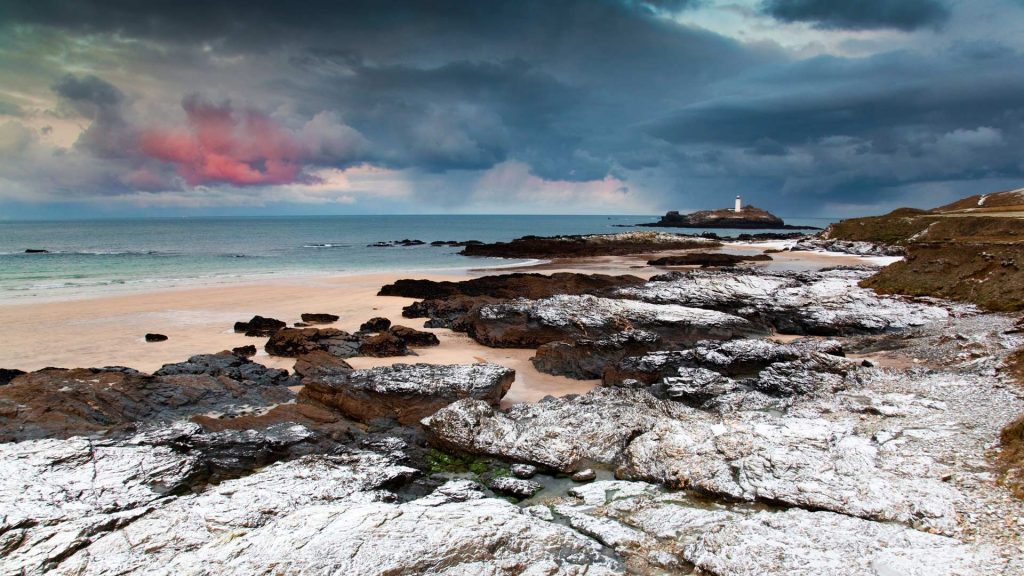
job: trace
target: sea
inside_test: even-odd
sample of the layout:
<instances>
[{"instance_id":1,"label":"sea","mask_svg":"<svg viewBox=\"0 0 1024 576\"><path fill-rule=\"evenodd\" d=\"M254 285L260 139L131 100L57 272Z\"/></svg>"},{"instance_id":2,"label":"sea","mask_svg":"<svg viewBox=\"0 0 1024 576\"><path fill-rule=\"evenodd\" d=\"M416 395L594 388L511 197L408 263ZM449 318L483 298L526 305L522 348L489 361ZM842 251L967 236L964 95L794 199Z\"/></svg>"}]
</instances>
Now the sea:
<instances>
[{"instance_id":1,"label":"sea","mask_svg":"<svg viewBox=\"0 0 1024 576\"><path fill-rule=\"evenodd\" d=\"M214 285L311 275L347 275L374 272L452 270L523 265L530 261L460 256L458 247L430 246L430 241L506 241L526 235L597 234L649 229L698 234L700 229L631 228L632 224L655 221L657 216L430 215L320 216L137 219L62 221L0 221L0 303L26 302L159 289L190 285ZM420 246L375 247L371 244L405 239L420 240L428 244ZM789 224L825 227L831 219L786 219ZM720 235L738 234L752 230L713 230ZM43 249L46 253L25 253Z\"/></svg>"}]
</instances>

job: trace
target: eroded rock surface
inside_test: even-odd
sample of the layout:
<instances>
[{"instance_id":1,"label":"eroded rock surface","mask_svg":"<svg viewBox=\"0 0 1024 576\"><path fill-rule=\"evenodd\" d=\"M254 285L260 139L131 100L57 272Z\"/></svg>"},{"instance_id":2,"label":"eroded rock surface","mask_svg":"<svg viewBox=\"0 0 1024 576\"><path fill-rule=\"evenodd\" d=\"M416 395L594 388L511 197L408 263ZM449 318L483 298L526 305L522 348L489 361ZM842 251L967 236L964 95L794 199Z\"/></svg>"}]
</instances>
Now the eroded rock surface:
<instances>
[{"instance_id":1,"label":"eroded rock surface","mask_svg":"<svg viewBox=\"0 0 1024 576\"><path fill-rule=\"evenodd\" d=\"M682 401L706 409L727 410L745 407L754 409L771 407L780 408L790 405L793 396L834 393L851 385L848 379L862 363L844 358L841 344L834 340L802 340L787 345L765 340L744 339L724 342L700 342L686 350L653 352L640 356L628 357L610 365L604 370L603 383L607 386L645 387L656 396Z\"/></svg>"},{"instance_id":2,"label":"eroded rock surface","mask_svg":"<svg viewBox=\"0 0 1024 576\"><path fill-rule=\"evenodd\" d=\"M393 365L361 370L342 370L331 373L320 373L305 379L300 399L319 403L339 410L350 418L366 422L381 418L393 419L404 424L414 424L445 406L461 399L473 399L495 407L510 387L515 376L515 371L494 364L450 365L408 364Z\"/></svg>"},{"instance_id":3,"label":"eroded rock surface","mask_svg":"<svg viewBox=\"0 0 1024 576\"><path fill-rule=\"evenodd\" d=\"M644 302L697 307L728 312L784 333L828 336L876 333L907 328L945 319L950 315L947 309L940 306L909 301L904 298L877 295L873 291L859 287L858 282L870 276L873 271L866 269L840 268L813 272L749 270L723 272L704 270L663 275L642 286L619 289L615 293L618 297L633 298Z\"/></svg>"},{"instance_id":4,"label":"eroded rock surface","mask_svg":"<svg viewBox=\"0 0 1024 576\"><path fill-rule=\"evenodd\" d=\"M659 335L668 344L683 344L705 339L727 339L765 334L764 330L739 317L715 311L674 305L653 304L639 301L602 298L586 295L574 296L555 296L539 300L516 299L502 304L485 305L474 310L466 319L466 331L475 340L491 347L536 347L550 342L586 338L608 337L626 330L645 330Z\"/></svg>"}]
</instances>

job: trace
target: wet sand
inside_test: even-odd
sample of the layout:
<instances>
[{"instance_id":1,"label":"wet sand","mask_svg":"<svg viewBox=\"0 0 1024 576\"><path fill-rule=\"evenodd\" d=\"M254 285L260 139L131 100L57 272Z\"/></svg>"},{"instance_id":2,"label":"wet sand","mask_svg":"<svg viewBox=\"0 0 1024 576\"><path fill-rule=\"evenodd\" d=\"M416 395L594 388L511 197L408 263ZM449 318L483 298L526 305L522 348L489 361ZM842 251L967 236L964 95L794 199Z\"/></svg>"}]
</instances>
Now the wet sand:
<instances>
[{"instance_id":1,"label":"wet sand","mask_svg":"<svg viewBox=\"0 0 1024 576\"><path fill-rule=\"evenodd\" d=\"M353 332L370 317L383 316L395 323L420 329L424 320L403 318L400 310L414 299L376 296L380 287L401 278L421 278L456 281L486 275L517 271L550 273L556 271L614 274L632 274L645 278L667 271L645 265L651 254L563 260L525 267L434 272L402 271L352 276L296 278L251 284L185 288L48 302L0 304L0 322L6 335L0 339L0 367L31 371L46 367L127 366L151 373L163 364L182 361L195 354L210 353L254 343L260 351L255 360L267 365L290 369L295 360L268 356L261 350L267 338L252 338L232 332L233 323L259 314L292 323L300 320L300 313L331 313L342 317L330 326ZM358 368L405 362L450 363L494 362L516 370L517 378L503 404L534 402L548 395L585 393L599 382L580 381L538 373L529 361L535 350L486 348L463 335L444 329L434 329L442 344L437 347L416 349L417 355L393 358L354 358L348 361ZM800 252L780 254L766 265L801 268L862 263L868 260L852 256ZM151 332L168 335L167 342L145 343L144 334ZM730 245L727 250L764 250L764 245Z\"/></svg>"}]
</instances>

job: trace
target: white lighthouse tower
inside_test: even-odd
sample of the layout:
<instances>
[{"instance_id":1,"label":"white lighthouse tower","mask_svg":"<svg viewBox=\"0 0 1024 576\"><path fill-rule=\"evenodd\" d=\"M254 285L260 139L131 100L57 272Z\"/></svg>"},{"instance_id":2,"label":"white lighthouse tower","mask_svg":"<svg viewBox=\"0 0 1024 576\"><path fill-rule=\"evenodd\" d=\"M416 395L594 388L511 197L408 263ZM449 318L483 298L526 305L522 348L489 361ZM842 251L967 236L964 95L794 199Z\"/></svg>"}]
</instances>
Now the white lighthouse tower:
<instances>
[{"instance_id":1,"label":"white lighthouse tower","mask_svg":"<svg viewBox=\"0 0 1024 576\"><path fill-rule=\"evenodd\" d=\"M735 199L735 207L734 211L737 213L741 212L741 198L738 194Z\"/></svg>"}]
</instances>

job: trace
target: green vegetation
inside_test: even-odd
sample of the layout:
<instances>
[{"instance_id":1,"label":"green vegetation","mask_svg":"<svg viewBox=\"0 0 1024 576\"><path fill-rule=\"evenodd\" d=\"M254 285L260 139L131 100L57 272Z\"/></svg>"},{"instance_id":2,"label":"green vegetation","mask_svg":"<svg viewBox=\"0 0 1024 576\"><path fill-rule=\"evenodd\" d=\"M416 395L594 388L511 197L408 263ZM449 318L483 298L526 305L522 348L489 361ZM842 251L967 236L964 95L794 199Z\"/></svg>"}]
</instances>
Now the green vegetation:
<instances>
[{"instance_id":1,"label":"green vegetation","mask_svg":"<svg viewBox=\"0 0 1024 576\"><path fill-rule=\"evenodd\" d=\"M470 457L461 457L446 453L432 448L426 457L429 474L472 474L476 479L485 481L491 479L510 475L510 470L506 464L492 460Z\"/></svg>"}]
</instances>

